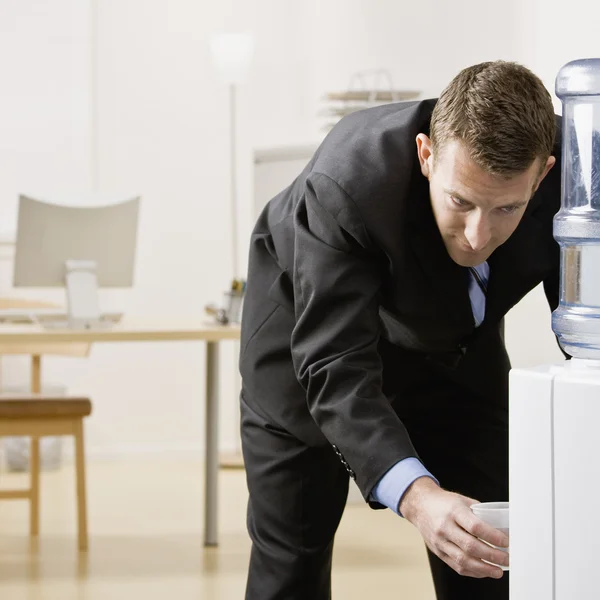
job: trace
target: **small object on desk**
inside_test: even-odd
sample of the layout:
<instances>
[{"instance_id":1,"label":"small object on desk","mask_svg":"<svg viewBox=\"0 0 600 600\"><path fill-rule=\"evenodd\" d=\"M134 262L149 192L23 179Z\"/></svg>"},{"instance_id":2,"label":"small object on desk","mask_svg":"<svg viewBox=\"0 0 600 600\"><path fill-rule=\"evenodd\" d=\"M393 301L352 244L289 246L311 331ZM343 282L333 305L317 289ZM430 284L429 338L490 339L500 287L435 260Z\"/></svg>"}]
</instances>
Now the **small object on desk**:
<instances>
[{"instance_id":1,"label":"small object on desk","mask_svg":"<svg viewBox=\"0 0 600 600\"><path fill-rule=\"evenodd\" d=\"M242 279L233 279L230 291L224 292L224 307L219 308L214 304L205 305L205 312L213 316L218 323L222 325L226 325L231 323L238 324L241 322L242 307L246 286L246 281Z\"/></svg>"},{"instance_id":2,"label":"small object on desk","mask_svg":"<svg viewBox=\"0 0 600 600\"><path fill-rule=\"evenodd\" d=\"M241 312L246 286L246 281L242 279L233 279L231 287L231 291L225 293L226 311L228 322L237 324L241 322Z\"/></svg>"},{"instance_id":3,"label":"small object on desk","mask_svg":"<svg viewBox=\"0 0 600 600\"><path fill-rule=\"evenodd\" d=\"M222 325L227 325L229 322L225 309L217 308L214 304L210 304L205 306L205 312L210 315L214 317L217 322Z\"/></svg>"}]
</instances>

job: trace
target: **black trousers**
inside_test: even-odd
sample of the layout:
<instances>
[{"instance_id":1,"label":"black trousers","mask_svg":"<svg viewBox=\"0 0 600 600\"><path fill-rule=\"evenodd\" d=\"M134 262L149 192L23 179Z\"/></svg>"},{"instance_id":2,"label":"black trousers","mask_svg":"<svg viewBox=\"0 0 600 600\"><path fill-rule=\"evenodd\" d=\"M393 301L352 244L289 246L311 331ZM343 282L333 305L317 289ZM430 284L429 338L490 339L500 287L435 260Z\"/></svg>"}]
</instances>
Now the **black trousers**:
<instances>
[{"instance_id":1,"label":"black trousers","mask_svg":"<svg viewBox=\"0 0 600 600\"><path fill-rule=\"evenodd\" d=\"M347 473L330 446L309 447L279 426L273 424L261 408L250 399L242 399L242 442L249 491L248 528L252 543L246 595L246 600L329 600L331 596L331 566L334 537L344 509L349 483ZM481 398L455 397L451 393L422 399L412 407L400 406L396 407L425 466L437 477L444 488L483 501L502 501L508 499L508 414L505 406L488 406ZM438 600L509 600L508 572L502 579L477 579L460 576L429 551L430 565ZM411 599L396 590L378 590L378 598Z\"/></svg>"}]
</instances>

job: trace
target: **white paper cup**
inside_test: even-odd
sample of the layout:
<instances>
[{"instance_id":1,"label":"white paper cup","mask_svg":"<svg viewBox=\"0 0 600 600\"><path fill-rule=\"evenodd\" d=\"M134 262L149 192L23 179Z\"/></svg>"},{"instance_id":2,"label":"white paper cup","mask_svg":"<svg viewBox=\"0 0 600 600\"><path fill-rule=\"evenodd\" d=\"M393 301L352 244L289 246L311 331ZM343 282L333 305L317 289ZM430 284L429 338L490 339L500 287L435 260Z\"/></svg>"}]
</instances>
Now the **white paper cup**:
<instances>
[{"instance_id":1,"label":"white paper cup","mask_svg":"<svg viewBox=\"0 0 600 600\"><path fill-rule=\"evenodd\" d=\"M471 505L471 510L477 517L493 527L503 532L508 536L509 534L509 502L489 502ZM483 541L489 545L502 551L509 552L509 548L498 547ZM501 565L493 565L499 567L504 571L509 571L508 567Z\"/></svg>"}]
</instances>

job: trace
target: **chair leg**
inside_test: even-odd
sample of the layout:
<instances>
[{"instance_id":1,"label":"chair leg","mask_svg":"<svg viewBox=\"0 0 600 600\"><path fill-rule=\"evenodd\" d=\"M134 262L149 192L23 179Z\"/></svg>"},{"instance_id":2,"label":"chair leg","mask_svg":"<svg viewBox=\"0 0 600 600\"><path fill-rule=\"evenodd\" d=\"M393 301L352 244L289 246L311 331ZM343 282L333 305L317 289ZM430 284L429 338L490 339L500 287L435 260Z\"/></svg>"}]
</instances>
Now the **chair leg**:
<instances>
[{"instance_id":1,"label":"chair leg","mask_svg":"<svg viewBox=\"0 0 600 600\"><path fill-rule=\"evenodd\" d=\"M88 547L87 514L86 488L85 467L84 442L83 419L77 419L75 427L75 450L76 472L77 501L78 523L78 543L80 551L87 551Z\"/></svg>"},{"instance_id":2,"label":"chair leg","mask_svg":"<svg viewBox=\"0 0 600 600\"><path fill-rule=\"evenodd\" d=\"M40 491L40 438L35 436L31 438L30 447L30 479L31 483L30 490L30 534L36 537L39 533L40 507L39 499Z\"/></svg>"}]
</instances>

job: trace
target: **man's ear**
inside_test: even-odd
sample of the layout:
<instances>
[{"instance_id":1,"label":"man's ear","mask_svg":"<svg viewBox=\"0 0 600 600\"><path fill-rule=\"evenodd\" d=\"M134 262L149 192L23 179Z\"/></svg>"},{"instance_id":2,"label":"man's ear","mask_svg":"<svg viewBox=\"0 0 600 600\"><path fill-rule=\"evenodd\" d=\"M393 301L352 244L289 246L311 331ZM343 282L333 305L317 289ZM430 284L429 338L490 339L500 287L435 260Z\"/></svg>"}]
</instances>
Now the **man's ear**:
<instances>
[{"instance_id":1,"label":"man's ear","mask_svg":"<svg viewBox=\"0 0 600 600\"><path fill-rule=\"evenodd\" d=\"M421 133L416 136L417 152L421 168L422 174L429 179L433 171L433 151L431 139L426 135Z\"/></svg>"},{"instance_id":2,"label":"man's ear","mask_svg":"<svg viewBox=\"0 0 600 600\"><path fill-rule=\"evenodd\" d=\"M555 164L557 159L553 156L549 156L547 160L544 168L539 177L536 185L534 191L535 192L538 188L540 184L545 177Z\"/></svg>"}]
</instances>

